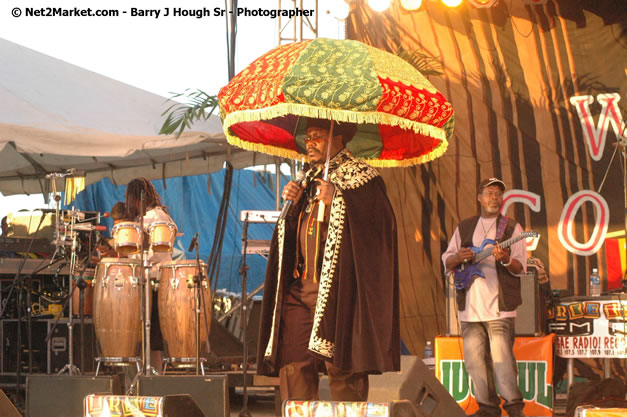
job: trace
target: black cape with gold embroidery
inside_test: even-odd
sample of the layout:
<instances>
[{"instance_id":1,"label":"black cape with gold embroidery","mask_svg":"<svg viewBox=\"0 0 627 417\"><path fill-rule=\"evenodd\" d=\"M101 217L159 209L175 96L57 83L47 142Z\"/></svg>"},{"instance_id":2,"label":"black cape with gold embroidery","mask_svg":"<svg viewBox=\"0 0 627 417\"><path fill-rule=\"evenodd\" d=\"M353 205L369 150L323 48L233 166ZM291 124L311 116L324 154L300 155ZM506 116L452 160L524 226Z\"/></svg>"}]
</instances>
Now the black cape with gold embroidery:
<instances>
[{"instance_id":1,"label":"black cape with gold embroidery","mask_svg":"<svg viewBox=\"0 0 627 417\"><path fill-rule=\"evenodd\" d=\"M384 183L376 170L343 150L333 158L329 178L336 190L331 209L328 232L324 250L315 318L309 344L310 353L343 369L355 372L381 373L400 370L399 288L397 254L397 233L394 213L387 197ZM292 277L295 263L298 214L305 204L303 197L290 211L285 221L278 221L272 240L265 281L257 356L258 374L278 375L277 363L280 317L284 293Z\"/></svg>"}]
</instances>

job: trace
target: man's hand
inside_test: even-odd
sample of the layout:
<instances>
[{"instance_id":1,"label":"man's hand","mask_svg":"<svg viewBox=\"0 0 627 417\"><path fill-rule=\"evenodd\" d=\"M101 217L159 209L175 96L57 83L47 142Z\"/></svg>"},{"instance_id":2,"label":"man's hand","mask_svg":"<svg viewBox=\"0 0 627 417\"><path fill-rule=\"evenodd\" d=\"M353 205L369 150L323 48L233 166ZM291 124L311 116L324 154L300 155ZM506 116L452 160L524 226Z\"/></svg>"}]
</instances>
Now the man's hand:
<instances>
[{"instance_id":1,"label":"man's hand","mask_svg":"<svg viewBox=\"0 0 627 417\"><path fill-rule=\"evenodd\" d=\"M492 253L494 257L497 262L501 262L504 264L508 264L510 261L510 248L502 249L499 245L495 245Z\"/></svg>"},{"instance_id":2,"label":"man's hand","mask_svg":"<svg viewBox=\"0 0 627 417\"><path fill-rule=\"evenodd\" d=\"M303 193L303 189L298 182L294 181L289 181L283 189L282 194L282 198L285 200L292 200L295 205L300 199Z\"/></svg>"},{"instance_id":3,"label":"man's hand","mask_svg":"<svg viewBox=\"0 0 627 417\"><path fill-rule=\"evenodd\" d=\"M469 262L471 261L474 255L474 253L471 248L465 247L460 248L460 249L457 254L458 260L458 264Z\"/></svg>"},{"instance_id":4,"label":"man's hand","mask_svg":"<svg viewBox=\"0 0 627 417\"><path fill-rule=\"evenodd\" d=\"M451 271L459 265L466 262L471 262L474 255L474 253L471 248L466 247L462 247L455 255L451 255L446 259L445 264L447 271Z\"/></svg>"},{"instance_id":5,"label":"man's hand","mask_svg":"<svg viewBox=\"0 0 627 417\"><path fill-rule=\"evenodd\" d=\"M335 189L334 185L330 182L320 179L316 179L318 193L317 191L316 199L321 201L325 203L325 205L330 206L334 195Z\"/></svg>"}]
</instances>

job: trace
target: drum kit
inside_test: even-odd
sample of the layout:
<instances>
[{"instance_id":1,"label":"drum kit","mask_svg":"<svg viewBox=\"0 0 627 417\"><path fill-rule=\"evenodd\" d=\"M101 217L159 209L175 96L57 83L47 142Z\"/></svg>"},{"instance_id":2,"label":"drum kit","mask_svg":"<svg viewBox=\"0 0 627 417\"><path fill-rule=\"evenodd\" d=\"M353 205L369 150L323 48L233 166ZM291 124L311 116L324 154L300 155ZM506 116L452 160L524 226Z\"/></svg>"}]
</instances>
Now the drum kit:
<instances>
[{"instance_id":1,"label":"drum kit","mask_svg":"<svg viewBox=\"0 0 627 417\"><path fill-rule=\"evenodd\" d=\"M151 290L157 292L158 313L161 332L169 356L164 358L163 371L169 365L177 367L189 367L207 361L200 357L201 341L208 341L208 329L202 324L211 319L211 293L208 283L205 263L198 260L167 261L156 265L151 264L148 260L150 253L172 252L177 234L176 224L168 222L154 222L147 229L147 234L142 233L141 223L131 222L120 222L113 227L112 232L115 250L121 258L102 258L96 267L93 283L93 323L102 356L95 359L98 363L96 376L102 363L112 366L126 366L135 363L139 371L141 362L148 373L154 372L150 365L150 320L152 308ZM144 356L143 361L137 354L140 342ZM157 270L156 278L148 279L150 272ZM150 251L143 251L142 247L147 247ZM199 369L204 373L204 366Z\"/></svg>"},{"instance_id":2,"label":"drum kit","mask_svg":"<svg viewBox=\"0 0 627 417\"><path fill-rule=\"evenodd\" d=\"M57 203L56 213L55 238L54 242L57 248L53 257L64 257L69 254L69 271L72 283L69 304L69 362L58 374L68 371L70 375L81 372L73 363L73 315L80 315L82 321L85 313L93 315L93 324L101 354L97 359L96 376L100 370L101 364L112 366L137 366L138 375L156 373L150 364L150 334L153 290L156 294L161 333L169 356L163 360L163 371L169 365L175 367L193 367L196 363L196 373L205 369L200 365L207 360L201 357L201 346L208 354L208 321L210 324L212 309L211 296L205 263L200 261L196 244L196 260L169 261L159 264L151 263L150 258L156 254L172 252L177 234L177 228L174 223L164 221L154 222L144 229L142 216L139 222L119 222L112 227L113 248L119 257L106 257L99 260L93 269L88 267L91 263L91 252L83 261L79 255L81 243L78 235L78 231L106 230L105 226L92 226L81 211L60 211L60 196L55 192L54 198ZM51 180L68 174L49 174ZM80 309L73 305L76 297L80 300ZM75 297L75 287L80 289L80 296Z\"/></svg>"}]
</instances>

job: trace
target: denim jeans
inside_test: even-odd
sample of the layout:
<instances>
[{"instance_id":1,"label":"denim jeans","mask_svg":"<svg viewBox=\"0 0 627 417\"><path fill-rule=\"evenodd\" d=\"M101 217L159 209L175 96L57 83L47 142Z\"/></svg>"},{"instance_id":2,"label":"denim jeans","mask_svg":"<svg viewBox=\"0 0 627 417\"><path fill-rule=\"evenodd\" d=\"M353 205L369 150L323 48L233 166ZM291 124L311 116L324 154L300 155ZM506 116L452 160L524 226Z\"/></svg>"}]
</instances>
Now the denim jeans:
<instances>
[{"instance_id":1,"label":"denim jeans","mask_svg":"<svg viewBox=\"0 0 627 417\"><path fill-rule=\"evenodd\" d=\"M463 341L465 365L474 385L475 397L480 407L481 414L492 416L500 416L500 401L495 388L495 378L499 393L505 400L504 407L510 416L516 416L520 415L524 406L521 392L518 385L518 372L513 350L515 335L515 318L503 318L485 322L462 322L461 326Z\"/></svg>"}]
</instances>

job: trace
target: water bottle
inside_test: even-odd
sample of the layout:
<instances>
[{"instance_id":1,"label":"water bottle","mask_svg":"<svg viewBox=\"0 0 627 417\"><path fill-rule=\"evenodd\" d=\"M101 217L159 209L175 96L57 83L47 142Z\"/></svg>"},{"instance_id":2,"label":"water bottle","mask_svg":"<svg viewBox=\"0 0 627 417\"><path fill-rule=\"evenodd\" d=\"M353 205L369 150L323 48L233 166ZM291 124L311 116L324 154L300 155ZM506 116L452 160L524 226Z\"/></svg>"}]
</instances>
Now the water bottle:
<instances>
[{"instance_id":1,"label":"water bottle","mask_svg":"<svg viewBox=\"0 0 627 417\"><path fill-rule=\"evenodd\" d=\"M598 269L597 268L593 268L592 274L590 276L590 296L596 297L601 295L601 286L600 277L598 273Z\"/></svg>"},{"instance_id":2,"label":"water bottle","mask_svg":"<svg viewBox=\"0 0 627 417\"><path fill-rule=\"evenodd\" d=\"M424 350L424 354L423 358L425 359L434 357L433 349L431 341L427 341Z\"/></svg>"}]
</instances>

